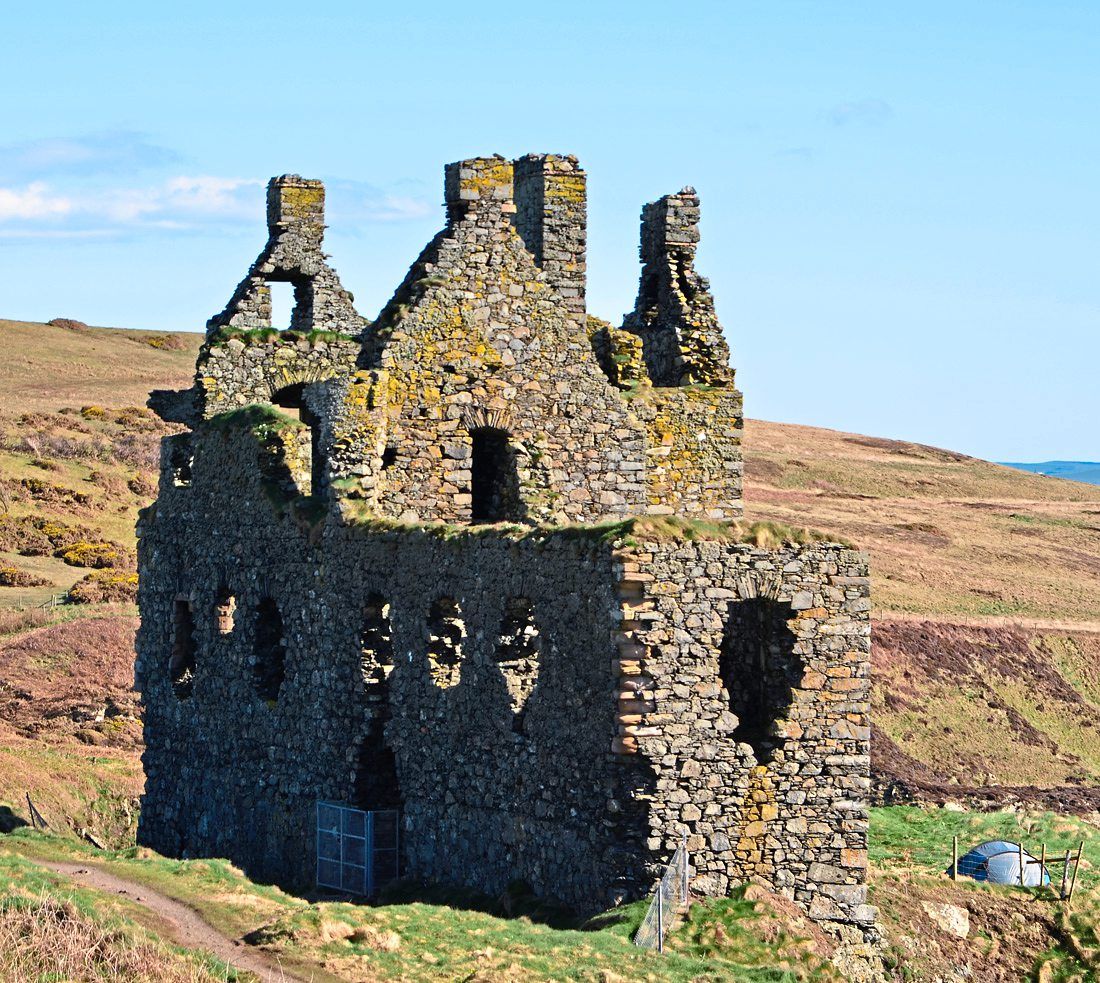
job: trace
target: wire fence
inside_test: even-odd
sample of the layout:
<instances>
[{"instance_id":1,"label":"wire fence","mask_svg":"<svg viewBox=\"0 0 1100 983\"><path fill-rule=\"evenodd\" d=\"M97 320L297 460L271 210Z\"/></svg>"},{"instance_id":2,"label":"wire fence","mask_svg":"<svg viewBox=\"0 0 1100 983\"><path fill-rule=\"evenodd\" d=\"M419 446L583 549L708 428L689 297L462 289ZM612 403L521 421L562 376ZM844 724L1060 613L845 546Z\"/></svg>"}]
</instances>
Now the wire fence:
<instances>
[{"instance_id":1,"label":"wire fence","mask_svg":"<svg viewBox=\"0 0 1100 983\"><path fill-rule=\"evenodd\" d=\"M664 952L664 940L677 916L686 911L689 901L690 864L686 836L681 841L661 878L652 901L634 938L634 945Z\"/></svg>"}]
</instances>

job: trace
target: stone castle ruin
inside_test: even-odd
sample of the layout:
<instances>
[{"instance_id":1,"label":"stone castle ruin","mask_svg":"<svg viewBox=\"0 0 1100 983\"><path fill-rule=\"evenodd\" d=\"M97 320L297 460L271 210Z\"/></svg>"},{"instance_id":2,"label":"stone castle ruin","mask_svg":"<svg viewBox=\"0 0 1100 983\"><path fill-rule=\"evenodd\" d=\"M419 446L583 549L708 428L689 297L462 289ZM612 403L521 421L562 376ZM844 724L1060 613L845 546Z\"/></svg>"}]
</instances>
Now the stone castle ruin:
<instances>
[{"instance_id":1,"label":"stone castle ruin","mask_svg":"<svg viewBox=\"0 0 1100 983\"><path fill-rule=\"evenodd\" d=\"M811 540L762 549L740 533L742 403L707 281L695 271L700 201L690 187L643 208L639 298L618 329L585 314L586 177L573 156L466 159L445 168L446 226L424 249L375 322L362 318L323 253L324 189L320 182L284 175L268 185L268 243L222 312L210 320L191 390L154 393L150 405L185 431L164 440L159 497L140 519L141 617L136 674L145 704L146 778L139 841L169 855L227 856L257 877L299 884L313 880L317 801L400 811L403 874L498 893L514 882L587 912L645 894L684 836L691 854L693 889L714 896L753 878L790 897L843 938L861 940L875 917L866 900L868 756L869 586L865 556L840 543ZM296 304L289 324L272 324L271 284L291 283Z\"/></svg>"}]
</instances>

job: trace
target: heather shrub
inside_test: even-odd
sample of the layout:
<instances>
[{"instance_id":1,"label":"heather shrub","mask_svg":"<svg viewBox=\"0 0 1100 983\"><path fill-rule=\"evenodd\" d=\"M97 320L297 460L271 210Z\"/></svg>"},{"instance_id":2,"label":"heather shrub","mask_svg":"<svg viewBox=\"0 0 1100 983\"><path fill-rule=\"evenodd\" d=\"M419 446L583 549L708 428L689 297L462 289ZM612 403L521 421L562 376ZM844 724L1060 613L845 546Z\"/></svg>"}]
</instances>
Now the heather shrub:
<instances>
[{"instance_id":1,"label":"heather shrub","mask_svg":"<svg viewBox=\"0 0 1100 983\"><path fill-rule=\"evenodd\" d=\"M30 587L47 586L53 584L50 580L23 570L11 565L0 565L0 587Z\"/></svg>"}]
</instances>

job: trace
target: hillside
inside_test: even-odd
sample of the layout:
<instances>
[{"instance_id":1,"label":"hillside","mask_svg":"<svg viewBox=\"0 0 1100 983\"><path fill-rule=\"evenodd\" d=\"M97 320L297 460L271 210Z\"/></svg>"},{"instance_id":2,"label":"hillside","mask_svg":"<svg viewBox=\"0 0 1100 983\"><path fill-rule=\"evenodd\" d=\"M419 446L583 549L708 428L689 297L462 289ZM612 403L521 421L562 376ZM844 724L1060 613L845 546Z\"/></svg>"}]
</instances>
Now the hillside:
<instances>
[{"instance_id":1,"label":"hillside","mask_svg":"<svg viewBox=\"0 0 1100 983\"><path fill-rule=\"evenodd\" d=\"M1033 474L921 445L801 426L749 420L745 436L747 518L828 530L870 551L874 580L872 759L877 793L886 800L965 800L983 809L1000 802L1090 815L1100 804L1100 662L1100 488ZM186 386L199 337L0 322L0 831L27 820L27 793L56 830L87 830L112 847L132 845L142 781L140 707L131 688L134 630L134 520L155 493L160 437L173 430L143 408L148 389ZM1076 941L1063 953L1071 927L1052 916L1025 924L1026 902L1002 892L959 893L936 876L950 822L965 837L1013 829L1018 817L883 808L872 825L872 889L899 957L944 978L969 958L969 947L930 922L925 904L961 903L1003 961L1004 979L1019 978L1040 952L1060 965L1095 968L1100 954ZM354 912L305 909L277 917L252 898L250 885L235 885L250 925L271 954L325 964L334 978L358 978L384 964L407 979L407 952L424 961L428 979L443 965L465 972L492 965L495 979L530 978L529 945L560 954L575 945L578 971L618 960L617 939L572 933L511 936L512 926L418 903L383 908L381 927L405 937L411 913L435 927L388 955L330 933ZM801 921L774 926L774 898L736 902L676 935L671 946L693 959L755 961L755 977L781 952L809 978L833 978L800 933L809 930ZM1091 838L1091 828L1076 820L1026 818L1050 840ZM487 938L484 960L449 928L453 922ZM167 864L162 890L187 874L180 865L151 858L147 878ZM82 603L37 607L71 587ZM16 861L0 847L0 889ZM213 912L237 932L247 919ZM1097 903L1089 874L1089 916ZM212 868L195 861L200 878Z\"/></svg>"},{"instance_id":2,"label":"hillside","mask_svg":"<svg viewBox=\"0 0 1100 983\"><path fill-rule=\"evenodd\" d=\"M86 405L144 406L150 388L187 386L194 373L195 356L202 339L201 334L164 333L106 328L67 328L47 324L0 319L0 413L11 414L32 411L56 411L64 407L79 408Z\"/></svg>"},{"instance_id":3,"label":"hillside","mask_svg":"<svg viewBox=\"0 0 1100 983\"><path fill-rule=\"evenodd\" d=\"M1071 789L1100 779L1100 742L1091 723L1100 712L1100 682L1093 684L1100 636L1100 487L1036 475L923 445L788 424L748 420L745 439L747 517L833 531L869 550L874 575L875 633L875 766L883 789L899 782L909 793L940 798L970 786L1012 786L999 797L1034 797L1033 787ZM134 585L134 520L155 492L159 438L172 429L142 407L148 389L188 385L200 336L61 327L0 320L0 608L38 604L78 584L75 593L86 601L121 602L115 612L130 617ZM9 647L23 643L0 632L0 680L10 670ZM35 644L65 653L68 635L47 633ZM1092 793L1059 794L1053 801L1085 808ZM111 645L127 677L129 649ZM0 723L10 718L10 707L0 703Z\"/></svg>"},{"instance_id":4,"label":"hillside","mask_svg":"<svg viewBox=\"0 0 1100 983\"><path fill-rule=\"evenodd\" d=\"M840 533L871 553L874 601L878 615L897 613L954 619L1005 619L1100 623L1100 487L1048 478L927 446L795 425L747 421L745 441L746 515L812 526Z\"/></svg>"}]
</instances>

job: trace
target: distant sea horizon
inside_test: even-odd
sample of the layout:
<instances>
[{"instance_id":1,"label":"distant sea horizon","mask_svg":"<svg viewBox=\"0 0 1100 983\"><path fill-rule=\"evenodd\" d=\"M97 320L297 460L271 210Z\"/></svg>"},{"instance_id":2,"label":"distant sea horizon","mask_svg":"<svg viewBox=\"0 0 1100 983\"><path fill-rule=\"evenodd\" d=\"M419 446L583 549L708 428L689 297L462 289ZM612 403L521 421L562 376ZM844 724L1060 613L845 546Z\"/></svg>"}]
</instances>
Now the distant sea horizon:
<instances>
[{"instance_id":1,"label":"distant sea horizon","mask_svg":"<svg viewBox=\"0 0 1100 983\"><path fill-rule=\"evenodd\" d=\"M1034 463L996 462L1003 465L1037 474L1053 477L1100 485L1100 462L1060 461L1049 461Z\"/></svg>"}]
</instances>

